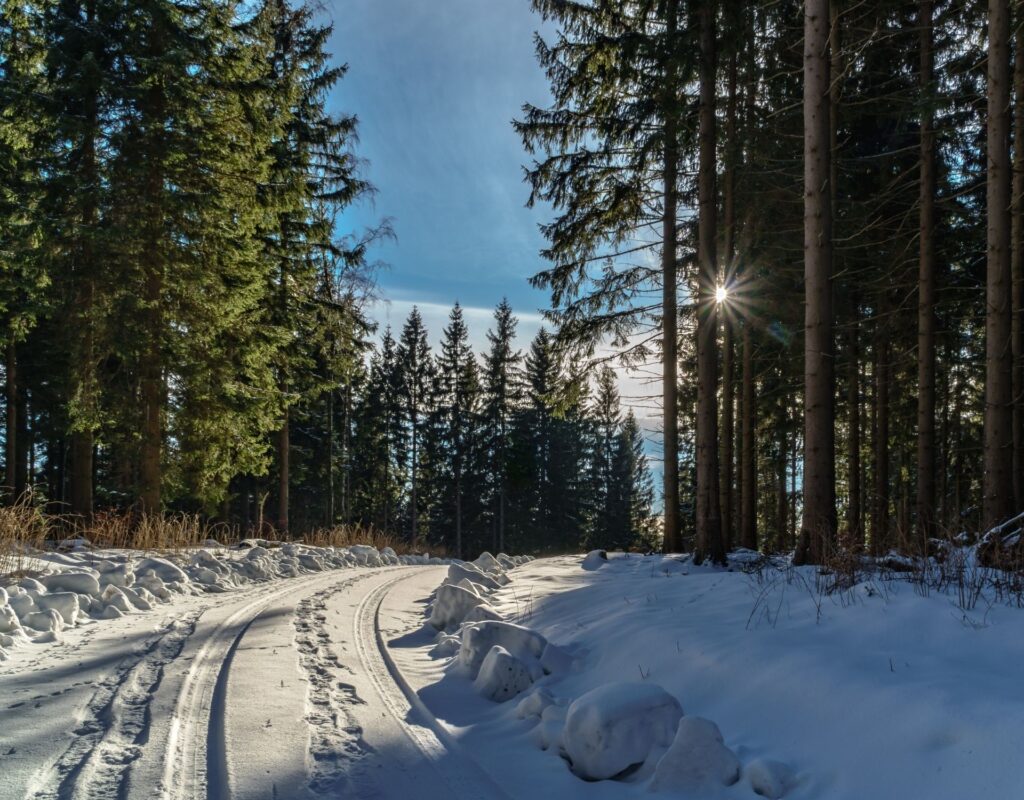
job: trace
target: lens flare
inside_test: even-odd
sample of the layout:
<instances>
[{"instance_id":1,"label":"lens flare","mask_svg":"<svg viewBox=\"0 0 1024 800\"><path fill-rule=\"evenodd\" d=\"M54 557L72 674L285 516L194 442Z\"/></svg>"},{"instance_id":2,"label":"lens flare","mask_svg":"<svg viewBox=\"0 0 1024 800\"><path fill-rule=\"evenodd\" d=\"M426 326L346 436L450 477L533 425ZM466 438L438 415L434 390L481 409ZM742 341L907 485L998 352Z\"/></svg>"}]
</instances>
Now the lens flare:
<instances>
[{"instance_id":1,"label":"lens flare","mask_svg":"<svg viewBox=\"0 0 1024 800\"><path fill-rule=\"evenodd\" d=\"M716 302L720 304L725 302L728 297L728 289L724 286L717 286L715 294L715 298Z\"/></svg>"}]
</instances>

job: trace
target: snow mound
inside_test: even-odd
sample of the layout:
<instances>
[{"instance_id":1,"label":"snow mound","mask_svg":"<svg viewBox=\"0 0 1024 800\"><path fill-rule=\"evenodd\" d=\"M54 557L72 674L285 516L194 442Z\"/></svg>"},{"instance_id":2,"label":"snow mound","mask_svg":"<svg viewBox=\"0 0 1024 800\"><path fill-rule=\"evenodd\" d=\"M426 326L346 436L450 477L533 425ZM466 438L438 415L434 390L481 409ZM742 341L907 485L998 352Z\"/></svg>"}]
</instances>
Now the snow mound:
<instances>
[{"instance_id":1,"label":"snow mound","mask_svg":"<svg viewBox=\"0 0 1024 800\"><path fill-rule=\"evenodd\" d=\"M526 664L535 678L544 674L539 661L547 645L547 640L540 634L526 627L503 621L486 621L466 626L462 633L462 640L458 656L459 665L469 677L476 678L484 660L493 647L499 646L514 655Z\"/></svg>"},{"instance_id":2,"label":"snow mound","mask_svg":"<svg viewBox=\"0 0 1024 800\"><path fill-rule=\"evenodd\" d=\"M751 788L756 794L771 800L779 800L795 784L795 776L792 769L786 764L778 761L766 759L758 759L749 763L744 770L744 775Z\"/></svg>"},{"instance_id":3,"label":"snow mound","mask_svg":"<svg viewBox=\"0 0 1024 800\"><path fill-rule=\"evenodd\" d=\"M440 630L446 630L462 623L471 610L485 602L475 592L462 586L450 584L442 584L436 591L429 622L434 627Z\"/></svg>"},{"instance_id":4,"label":"snow mound","mask_svg":"<svg viewBox=\"0 0 1024 800\"><path fill-rule=\"evenodd\" d=\"M645 762L656 748L667 747L673 742L683 711L677 699L656 684L648 683L623 682L606 684L581 695L568 707L562 741L574 772L583 779L600 780L612 778L630 767Z\"/></svg>"},{"instance_id":5,"label":"snow mound","mask_svg":"<svg viewBox=\"0 0 1024 800\"><path fill-rule=\"evenodd\" d=\"M586 555L583 560L581 565L584 570L593 571L598 569L609 561L606 551L602 550L593 550Z\"/></svg>"},{"instance_id":6,"label":"snow mound","mask_svg":"<svg viewBox=\"0 0 1024 800\"><path fill-rule=\"evenodd\" d=\"M473 623L491 620L498 621L503 621L502 615L490 605L484 602L470 610L463 620L464 623Z\"/></svg>"},{"instance_id":7,"label":"snow mound","mask_svg":"<svg viewBox=\"0 0 1024 800\"><path fill-rule=\"evenodd\" d=\"M458 585L461 581L466 580L485 588L483 589L494 591L500 589L502 584L488 574L470 564L460 563L454 563L449 566L446 582Z\"/></svg>"},{"instance_id":8,"label":"snow mound","mask_svg":"<svg viewBox=\"0 0 1024 800\"><path fill-rule=\"evenodd\" d=\"M677 731L670 747L658 763L649 788L653 791L666 791L685 796L703 796L715 787L730 786L738 781L740 773L740 762L734 753L727 747L717 726L709 720L698 717L684 717L679 722Z\"/></svg>"},{"instance_id":9,"label":"snow mound","mask_svg":"<svg viewBox=\"0 0 1024 800\"><path fill-rule=\"evenodd\" d=\"M533 683L530 668L521 660L499 645L494 645L484 658L474 683L475 690L484 697L499 703L511 699L529 688Z\"/></svg>"}]
</instances>

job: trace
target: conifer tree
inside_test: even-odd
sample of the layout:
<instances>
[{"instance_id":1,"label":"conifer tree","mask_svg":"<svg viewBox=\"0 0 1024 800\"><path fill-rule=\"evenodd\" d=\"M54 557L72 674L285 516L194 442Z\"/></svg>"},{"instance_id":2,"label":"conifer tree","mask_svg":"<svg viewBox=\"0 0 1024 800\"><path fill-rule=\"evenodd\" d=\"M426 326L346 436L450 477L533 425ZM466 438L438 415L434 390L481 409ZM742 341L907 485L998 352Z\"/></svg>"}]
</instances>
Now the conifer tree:
<instances>
[{"instance_id":1,"label":"conifer tree","mask_svg":"<svg viewBox=\"0 0 1024 800\"><path fill-rule=\"evenodd\" d=\"M522 402L521 353L513 349L517 321L507 300L502 300L494 312L494 328L489 330L487 336L490 348L484 359L483 376L483 414L482 431L489 479L488 500L494 532L493 547L496 552L505 551L506 518L508 495L508 475L510 439L512 422Z\"/></svg>"},{"instance_id":2,"label":"conifer tree","mask_svg":"<svg viewBox=\"0 0 1024 800\"><path fill-rule=\"evenodd\" d=\"M408 488L408 505L407 518L410 543L415 545L420 539L420 460L423 454L421 448L432 408L435 374L426 332L420 312L415 306L406 321L401 334L397 350L397 357L399 377L399 394L402 413L402 426L405 439L406 477Z\"/></svg>"},{"instance_id":3,"label":"conifer tree","mask_svg":"<svg viewBox=\"0 0 1024 800\"><path fill-rule=\"evenodd\" d=\"M439 509L434 523L453 532L455 557L462 558L465 553L464 529L467 522L478 522L482 489L480 470L482 452L479 421L481 394L479 370L468 341L468 332L460 305L456 303L452 310L442 338L440 353L436 363L436 374L434 415L442 466L433 477L440 482L438 497Z\"/></svg>"}]
</instances>

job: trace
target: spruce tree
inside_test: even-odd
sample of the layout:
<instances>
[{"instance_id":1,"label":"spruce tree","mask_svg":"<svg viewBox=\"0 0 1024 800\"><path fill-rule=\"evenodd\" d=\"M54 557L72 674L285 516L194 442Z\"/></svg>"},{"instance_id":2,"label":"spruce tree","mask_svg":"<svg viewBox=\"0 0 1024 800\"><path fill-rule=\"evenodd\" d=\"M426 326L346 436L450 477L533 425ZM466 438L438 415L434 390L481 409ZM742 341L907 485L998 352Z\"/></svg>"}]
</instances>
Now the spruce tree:
<instances>
[{"instance_id":1,"label":"spruce tree","mask_svg":"<svg viewBox=\"0 0 1024 800\"><path fill-rule=\"evenodd\" d=\"M508 498L508 477L511 429L514 417L522 402L521 352L513 349L517 322L506 299L501 301L494 313L494 326L487 335L490 348L484 359L483 376L483 445L485 449L488 480L487 494L494 533L492 546L496 552L505 551L506 518Z\"/></svg>"},{"instance_id":2,"label":"spruce tree","mask_svg":"<svg viewBox=\"0 0 1024 800\"><path fill-rule=\"evenodd\" d=\"M404 441L406 479L408 487L407 519L410 543L415 547L420 537L420 460L422 456L421 446L432 409L435 375L427 335L420 312L414 306L403 328L397 350L400 400Z\"/></svg>"}]
</instances>

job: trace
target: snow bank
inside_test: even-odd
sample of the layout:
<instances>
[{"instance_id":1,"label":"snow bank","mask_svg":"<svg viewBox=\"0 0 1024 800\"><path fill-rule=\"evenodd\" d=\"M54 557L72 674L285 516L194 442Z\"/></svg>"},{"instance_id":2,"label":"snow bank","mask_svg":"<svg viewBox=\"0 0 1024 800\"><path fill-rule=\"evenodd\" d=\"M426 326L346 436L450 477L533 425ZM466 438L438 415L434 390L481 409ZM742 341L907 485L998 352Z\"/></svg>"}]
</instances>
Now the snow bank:
<instances>
[{"instance_id":1,"label":"snow bank","mask_svg":"<svg viewBox=\"0 0 1024 800\"><path fill-rule=\"evenodd\" d=\"M392 548L377 549L367 545L354 545L346 548L314 547L292 542L277 547L254 538L228 550L212 540L202 549L159 557L151 555L141 557L127 551L99 551L83 540L67 540L61 543L63 552L33 552L32 563L39 570L35 578L26 578L4 585L4 577L0 575L0 661L7 658L12 647L27 643L59 640L64 630L91 620L108 620L152 610L156 605L172 601L175 596L230 591L246 585L334 569L452 563L426 555L397 555ZM501 563L492 557L484 561L486 569L479 566L457 567L493 587L503 586L496 574L505 575ZM498 619L499 613L478 598L472 603L460 605L448 614L461 620L476 606L484 606L474 617L475 621Z\"/></svg>"},{"instance_id":2,"label":"snow bank","mask_svg":"<svg viewBox=\"0 0 1024 800\"><path fill-rule=\"evenodd\" d=\"M485 602L474 590L459 585L449 584L443 584L437 588L431 610L429 621L432 626L443 631L461 623L474 608Z\"/></svg>"},{"instance_id":3,"label":"snow bank","mask_svg":"<svg viewBox=\"0 0 1024 800\"><path fill-rule=\"evenodd\" d=\"M540 661L548 641L536 632L526 627L502 621L489 620L466 626L462 631L461 644L458 656L458 664L469 677L476 678L482 664L492 648L499 647L514 655L529 667L532 674L538 677L544 673Z\"/></svg>"},{"instance_id":4,"label":"snow bank","mask_svg":"<svg viewBox=\"0 0 1024 800\"><path fill-rule=\"evenodd\" d=\"M592 571L596 570L605 565L608 561L608 557L606 551L601 549L589 552L584 558L581 565L584 570Z\"/></svg>"},{"instance_id":5,"label":"snow bank","mask_svg":"<svg viewBox=\"0 0 1024 800\"><path fill-rule=\"evenodd\" d=\"M739 780L741 766L738 758L725 744L717 725L710 721L699 717L685 717L679 721L677 731L670 747L658 763L650 787L652 791L670 792L686 796L705 796L717 787L731 786Z\"/></svg>"},{"instance_id":6,"label":"snow bank","mask_svg":"<svg viewBox=\"0 0 1024 800\"><path fill-rule=\"evenodd\" d=\"M673 742L683 711L678 701L661 687L651 683L610 683L583 694L568 707L563 735L563 745L576 774L586 779L597 780L612 778L630 767L645 762L655 749L667 747Z\"/></svg>"},{"instance_id":7,"label":"snow bank","mask_svg":"<svg viewBox=\"0 0 1024 800\"><path fill-rule=\"evenodd\" d=\"M504 702L531 687L533 679L529 665L499 645L491 647L484 659L474 683L475 690L483 696L496 702Z\"/></svg>"}]
</instances>

